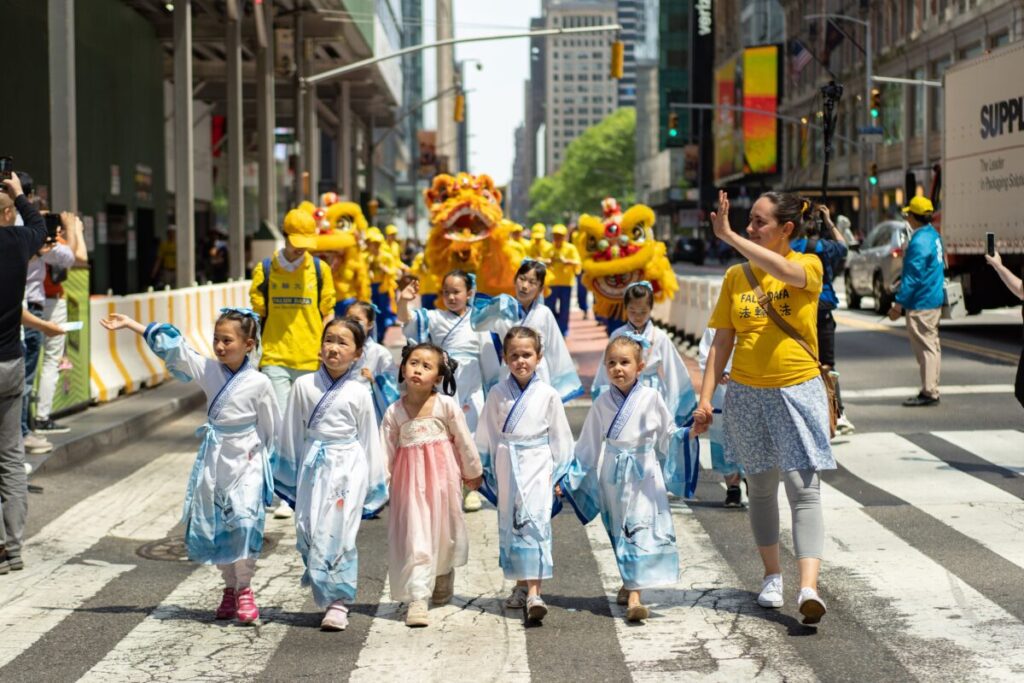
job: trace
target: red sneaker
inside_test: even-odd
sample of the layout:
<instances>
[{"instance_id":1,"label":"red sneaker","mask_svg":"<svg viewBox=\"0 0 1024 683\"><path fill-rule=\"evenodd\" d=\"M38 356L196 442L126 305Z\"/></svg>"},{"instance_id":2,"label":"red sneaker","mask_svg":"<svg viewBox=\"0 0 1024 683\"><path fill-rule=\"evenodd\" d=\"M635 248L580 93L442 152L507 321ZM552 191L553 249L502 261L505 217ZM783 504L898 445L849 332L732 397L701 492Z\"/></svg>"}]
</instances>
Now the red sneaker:
<instances>
[{"instance_id":1,"label":"red sneaker","mask_svg":"<svg viewBox=\"0 0 1024 683\"><path fill-rule=\"evenodd\" d=\"M255 597L251 588L248 587L241 590L237 593L237 617L240 622L244 624L249 624L257 620L260 616L258 607L255 601Z\"/></svg>"},{"instance_id":2,"label":"red sneaker","mask_svg":"<svg viewBox=\"0 0 1024 683\"><path fill-rule=\"evenodd\" d=\"M226 620L235 618L237 612L236 605L236 598L234 588L224 588L222 600L216 611L215 620Z\"/></svg>"}]
</instances>

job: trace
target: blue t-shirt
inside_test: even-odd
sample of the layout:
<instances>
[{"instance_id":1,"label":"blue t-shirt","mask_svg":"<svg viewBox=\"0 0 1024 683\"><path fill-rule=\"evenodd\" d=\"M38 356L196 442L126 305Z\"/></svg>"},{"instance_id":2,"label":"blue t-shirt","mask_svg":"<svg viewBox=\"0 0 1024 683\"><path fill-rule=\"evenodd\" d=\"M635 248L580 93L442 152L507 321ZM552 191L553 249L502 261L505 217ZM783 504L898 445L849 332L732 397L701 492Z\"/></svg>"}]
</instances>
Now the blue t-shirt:
<instances>
[{"instance_id":1,"label":"blue t-shirt","mask_svg":"<svg viewBox=\"0 0 1024 683\"><path fill-rule=\"evenodd\" d=\"M833 286L834 272L842 268L842 263L848 252L846 245L838 241L829 239L818 239L815 245L814 252L821 260L824 268L823 285L822 291L819 297L819 310L830 310L838 307L839 301ZM790 246L795 252L804 253L807 247L808 238L801 238L792 241Z\"/></svg>"}]
</instances>

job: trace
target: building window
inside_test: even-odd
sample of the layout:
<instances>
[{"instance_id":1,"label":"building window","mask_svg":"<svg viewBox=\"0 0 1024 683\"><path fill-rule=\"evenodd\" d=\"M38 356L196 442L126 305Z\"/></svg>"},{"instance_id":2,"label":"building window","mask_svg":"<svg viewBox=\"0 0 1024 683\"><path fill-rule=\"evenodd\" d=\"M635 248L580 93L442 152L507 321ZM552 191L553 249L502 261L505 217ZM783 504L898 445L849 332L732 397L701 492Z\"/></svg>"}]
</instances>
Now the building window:
<instances>
[{"instance_id":1,"label":"building window","mask_svg":"<svg viewBox=\"0 0 1024 683\"><path fill-rule=\"evenodd\" d=\"M1005 31L994 36L990 40L990 49L996 49L1008 45L1010 41L1010 36L1008 31Z\"/></svg>"},{"instance_id":2,"label":"building window","mask_svg":"<svg viewBox=\"0 0 1024 683\"><path fill-rule=\"evenodd\" d=\"M960 50L959 55L960 60L972 59L973 58L981 55L983 51L982 43L979 42L971 46L966 47Z\"/></svg>"},{"instance_id":3,"label":"building window","mask_svg":"<svg viewBox=\"0 0 1024 683\"><path fill-rule=\"evenodd\" d=\"M924 134L925 110L925 106L927 95L927 86L909 86L909 95L911 99L911 106L910 137L918 137ZM924 67L913 70L911 78L915 80L922 80L926 77Z\"/></svg>"}]
</instances>

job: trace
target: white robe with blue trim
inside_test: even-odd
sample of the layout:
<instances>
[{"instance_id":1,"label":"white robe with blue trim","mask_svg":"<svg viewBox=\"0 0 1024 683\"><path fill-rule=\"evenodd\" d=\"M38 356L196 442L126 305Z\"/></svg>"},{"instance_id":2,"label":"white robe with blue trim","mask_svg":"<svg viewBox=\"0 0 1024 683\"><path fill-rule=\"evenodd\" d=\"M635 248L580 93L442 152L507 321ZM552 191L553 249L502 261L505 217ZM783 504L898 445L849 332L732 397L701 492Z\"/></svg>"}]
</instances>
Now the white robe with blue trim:
<instances>
[{"instance_id":1,"label":"white robe with blue trim","mask_svg":"<svg viewBox=\"0 0 1024 683\"><path fill-rule=\"evenodd\" d=\"M610 538L624 586L630 591L676 584L679 570L678 555L667 490L677 495L692 495L698 464L696 440L691 440L689 428L676 428L673 417L658 392L637 382L626 397L614 385L594 401L575 449L575 458L562 484L563 493L586 524L599 514Z\"/></svg>"},{"instance_id":2,"label":"white robe with blue trim","mask_svg":"<svg viewBox=\"0 0 1024 683\"><path fill-rule=\"evenodd\" d=\"M533 329L540 335L542 344L542 358L536 370L540 379L555 388L564 403L580 396L585 392L564 338L550 309L544 305L539 296L527 312L514 297L502 294L489 299L477 297L472 315L472 324L475 329L494 332L501 341L512 327L523 326ZM508 369L504 367L501 376L502 381L509 376Z\"/></svg>"},{"instance_id":3,"label":"white robe with blue trim","mask_svg":"<svg viewBox=\"0 0 1024 683\"><path fill-rule=\"evenodd\" d=\"M380 423L388 407L399 398L398 377L398 369L391 351L368 335L361 355L355 364L357 379L363 383L371 389L377 422ZM367 379L363 374L364 367L369 371L371 379Z\"/></svg>"},{"instance_id":4,"label":"white robe with blue trim","mask_svg":"<svg viewBox=\"0 0 1024 683\"><path fill-rule=\"evenodd\" d=\"M512 376L495 386L489 393L476 435L476 442L484 468L484 476L489 488L497 493L499 532L499 563L507 580L548 579L553 573L551 521L554 485L566 472L573 456L573 437L560 397L553 387L541 381L535 375L524 391Z\"/></svg>"},{"instance_id":5,"label":"white robe with blue trim","mask_svg":"<svg viewBox=\"0 0 1024 683\"><path fill-rule=\"evenodd\" d=\"M676 426L683 426L688 422L697 406L697 397L688 372L678 351L666 333L649 320L641 330L637 330L628 322L614 331L610 336L611 339L633 332L645 337L650 343L650 347L643 350L645 366L639 379L645 385L656 389L662 397L674 419ZM610 383L603 361L599 366L591 388L592 397L596 399L601 393L608 390Z\"/></svg>"},{"instance_id":6,"label":"white robe with blue trim","mask_svg":"<svg viewBox=\"0 0 1024 683\"><path fill-rule=\"evenodd\" d=\"M281 426L281 416L270 381L247 358L237 372L233 373L223 363L200 355L185 342L179 330L171 325L150 324L146 329L144 339L157 356L165 362L169 371L181 381L195 381L207 395L207 423L197 432L203 439L189 478L182 519L185 524L185 540L189 559L206 564L229 564L239 560L258 558L262 549L266 505L271 503L273 487L271 459Z\"/></svg>"},{"instance_id":7,"label":"white robe with blue trim","mask_svg":"<svg viewBox=\"0 0 1024 683\"><path fill-rule=\"evenodd\" d=\"M455 378L457 399L465 416L470 431L476 430L487 392L499 380L500 362L490 335L473 329L469 308L460 316L446 310L428 310L420 308L415 310L412 319L402 328L405 336L416 343L430 342L440 347L458 362Z\"/></svg>"},{"instance_id":8,"label":"white robe with blue trim","mask_svg":"<svg viewBox=\"0 0 1024 683\"><path fill-rule=\"evenodd\" d=\"M358 574L357 534L362 517L376 514L387 501L387 469L370 391L366 385L355 379L355 367L336 381L322 368L299 378L294 383L285 415L279 457L275 470L279 495L294 506L298 549L307 567L301 584L311 586L317 607L325 608L336 600L354 600Z\"/></svg>"}]
</instances>

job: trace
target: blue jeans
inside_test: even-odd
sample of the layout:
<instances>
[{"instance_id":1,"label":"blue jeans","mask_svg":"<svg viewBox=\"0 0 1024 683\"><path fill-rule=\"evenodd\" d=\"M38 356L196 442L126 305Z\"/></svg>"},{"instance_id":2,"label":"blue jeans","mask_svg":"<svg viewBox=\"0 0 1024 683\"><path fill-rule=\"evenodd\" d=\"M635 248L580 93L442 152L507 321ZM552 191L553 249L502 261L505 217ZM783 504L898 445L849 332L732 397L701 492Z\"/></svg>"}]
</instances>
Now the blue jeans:
<instances>
[{"instance_id":1,"label":"blue jeans","mask_svg":"<svg viewBox=\"0 0 1024 683\"><path fill-rule=\"evenodd\" d=\"M42 332L26 327L24 344L25 348L25 382L22 400L21 427L23 437L30 432L29 417L29 409L34 388L36 373L44 340ZM40 318L44 318L44 307L40 304L28 303L28 311Z\"/></svg>"},{"instance_id":2,"label":"blue jeans","mask_svg":"<svg viewBox=\"0 0 1024 683\"><path fill-rule=\"evenodd\" d=\"M569 312L572 289L571 285L567 286L563 285L551 286L551 296L545 298L545 302L551 310L564 337L568 334L569 322Z\"/></svg>"},{"instance_id":3,"label":"blue jeans","mask_svg":"<svg viewBox=\"0 0 1024 683\"><path fill-rule=\"evenodd\" d=\"M391 307L391 296L386 292L381 292L380 285L374 282L371 286L372 296L372 301L378 308L380 312L377 316L376 323L376 327L377 341L382 343L388 328L397 323L397 317Z\"/></svg>"},{"instance_id":4,"label":"blue jeans","mask_svg":"<svg viewBox=\"0 0 1024 683\"><path fill-rule=\"evenodd\" d=\"M437 294L421 294L421 307L426 310L434 310L436 307Z\"/></svg>"},{"instance_id":5,"label":"blue jeans","mask_svg":"<svg viewBox=\"0 0 1024 683\"><path fill-rule=\"evenodd\" d=\"M581 311L585 314L589 311L589 292L583 283L583 275L581 274L576 276L577 295L578 305Z\"/></svg>"}]
</instances>

